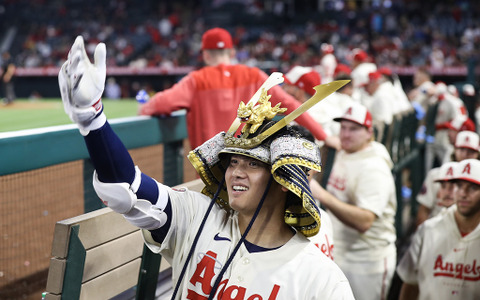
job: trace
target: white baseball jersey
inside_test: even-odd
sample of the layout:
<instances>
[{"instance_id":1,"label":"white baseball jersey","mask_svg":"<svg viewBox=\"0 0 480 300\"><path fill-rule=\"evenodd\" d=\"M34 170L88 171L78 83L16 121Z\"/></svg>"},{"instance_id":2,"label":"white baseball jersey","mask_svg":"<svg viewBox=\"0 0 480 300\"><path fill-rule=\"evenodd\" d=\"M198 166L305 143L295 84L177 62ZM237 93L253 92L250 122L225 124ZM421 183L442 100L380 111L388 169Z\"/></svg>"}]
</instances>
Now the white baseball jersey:
<instances>
[{"instance_id":1,"label":"white baseball jersey","mask_svg":"<svg viewBox=\"0 0 480 300\"><path fill-rule=\"evenodd\" d=\"M394 225L394 218L396 211L396 199L394 182L391 170L393 164L386 149L381 143L371 142L368 147L355 153L349 154L342 150L337 153L327 187L328 191L341 201L373 212L377 216L368 231L362 233L346 225L330 213L335 241L335 261L344 272L349 280L356 299L366 299L370 300L386 298L396 266L396 233Z\"/></svg>"},{"instance_id":2,"label":"white baseball jersey","mask_svg":"<svg viewBox=\"0 0 480 300\"><path fill-rule=\"evenodd\" d=\"M214 299L354 299L347 279L335 263L321 252L317 247L301 234L297 232L295 236L283 246L273 250L251 253L242 245L224 274ZM184 277L181 284L177 299L207 299L218 274L229 257L241 237L236 214L230 215L215 204L208 218ZM178 191L168 188L172 209L172 223L163 243L159 244L153 241L149 231L143 231L147 245L153 252L162 254L172 267L174 284L176 283L200 224L211 200L202 194L186 190Z\"/></svg>"},{"instance_id":3,"label":"white baseball jersey","mask_svg":"<svg viewBox=\"0 0 480 300\"><path fill-rule=\"evenodd\" d=\"M409 248L402 258L397 268L397 272L403 282L419 286L419 299L452 300L456 299L469 300L475 300L480 299L480 225L476 227L474 231L463 237L459 231L454 216L456 204L447 209L446 213L425 221L417 230L413 237Z\"/></svg>"},{"instance_id":4,"label":"white baseball jersey","mask_svg":"<svg viewBox=\"0 0 480 300\"><path fill-rule=\"evenodd\" d=\"M372 96L373 100L369 106L366 108L371 112L373 121L382 122L386 124L391 124L393 120L393 109L397 102L396 95L394 91L392 83L388 81L380 84L378 88Z\"/></svg>"},{"instance_id":5,"label":"white baseball jersey","mask_svg":"<svg viewBox=\"0 0 480 300\"><path fill-rule=\"evenodd\" d=\"M395 248L396 235L394 220L397 205L394 182L391 170L393 164L385 147L380 143L372 141L368 147L357 152L349 154L342 150L337 153L328 182L327 190L341 201L348 203L373 212L377 216L370 229L363 234L344 224L331 213L333 232L335 239L335 260L338 256L347 261L377 261L384 257L396 252Z\"/></svg>"},{"instance_id":6,"label":"white baseball jersey","mask_svg":"<svg viewBox=\"0 0 480 300\"><path fill-rule=\"evenodd\" d=\"M315 121L322 125L322 127L328 135L333 135L338 136L340 128L340 123L332 120L337 117L340 117L344 114L348 107L352 106L354 102L352 98L348 95L336 92L327 97L319 103L310 108L308 112Z\"/></svg>"},{"instance_id":7,"label":"white baseball jersey","mask_svg":"<svg viewBox=\"0 0 480 300\"><path fill-rule=\"evenodd\" d=\"M309 240L313 242L323 253L333 260L334 260L333 252L334 248L334 243L333 230L331 220L329 214L324 210L320 208L321 214L321 227L319 231L315 236L309 237Z\"/></svg>"},{"instance_id":8,"label":"white baseball jersey","mask_svg":"<svg viewBox=\"0 0 480 300\"><path fill-rule=\"evenodd\" d=\"M402 112L411 110L412 109L412 105L407 96L402 86L400 79L396 76L394 77L393 86L394 92L396 96L397 102L393 110L394 114Z\"/></svg>"},{"instance_id":9,"label":"white baseball jersey","mask_svg":"<svg viewBox=\"0 0 480 300\"><path fill-rule=\"evenodd\" d=\"M440 168L434 168L429 170L425 178L420 191L416 198L419 203L426 207L430 209L429 217L433 217L437 215L441 212L443 207L437 205L438 201L438 195L440 188L440 183L433 181L439 176Z\"/></svg>"},{"instance_id":10,"label":"white baseball jersey","mask_svg":"<svg viewBox=\"0 0 480 300\"><path fill-rule=\"evenodd\" d=\"M323 84L329 83L329 82L333 81L334 77L335 70L337 66L337 60L334 54L330 53L329 53L327 54L326 54L321 58L320 65L322 69L321 75L322 83Z\"/></svg>"}]
</instances>

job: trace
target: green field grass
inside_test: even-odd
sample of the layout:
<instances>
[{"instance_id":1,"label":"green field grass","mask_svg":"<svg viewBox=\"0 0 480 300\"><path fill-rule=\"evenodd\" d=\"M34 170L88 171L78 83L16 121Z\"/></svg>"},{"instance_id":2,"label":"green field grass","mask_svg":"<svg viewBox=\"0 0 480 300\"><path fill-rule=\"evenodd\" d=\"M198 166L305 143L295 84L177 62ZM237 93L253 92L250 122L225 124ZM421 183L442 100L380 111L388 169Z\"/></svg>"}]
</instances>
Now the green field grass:
<instances>
[{"instance_id":1,"label":"green field grass","mask_svg":"<svg viewBox=\"0 0 480 300\"><path fill-rule=\"evenodd\" d=\"M48 99L36 100L18 99L12 104L5 106L0 105L0 132L5 132L36 128L68 124L72 123L64 111L61 99ZM136 116L139 105L135 99L129 99L115 100L103 99L106 114L109 119Z\"/></svg>"}]
</instances>

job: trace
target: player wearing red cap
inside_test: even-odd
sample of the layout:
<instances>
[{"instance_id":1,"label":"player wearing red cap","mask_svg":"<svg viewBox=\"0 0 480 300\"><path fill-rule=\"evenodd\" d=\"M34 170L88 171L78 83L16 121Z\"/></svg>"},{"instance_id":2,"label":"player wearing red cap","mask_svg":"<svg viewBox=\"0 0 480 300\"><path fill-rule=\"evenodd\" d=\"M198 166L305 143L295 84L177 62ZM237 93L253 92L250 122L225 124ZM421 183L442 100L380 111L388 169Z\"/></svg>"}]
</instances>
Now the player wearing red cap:
<instances>
[{"instance_id":1,"label":"player wearing red cap","mask_svg":"<svg viewBox=\"0 0 480 300\"><path fill-rule=\"evenodd\" d=\"M396 233L394 223L397 205L394 181L391 171L393 163L385 147L381 144L372 140L373 131L371 115L365 107L359 104L355 104L346 110L342 116L335 119L341 123L340 136L342 148L336 155L326 190L314 181L310 181L314 198L319 199L331 216L335 240L334 259L348 278L355 296L357 300L365 300L386 299L394 272L396 264Z\"/></svg>"},{"instance_id":2,"label":"player wearing red cap","mask_svg":"<svg viewBox=\"0 0 480 300\"><path fill-rule=\"evenodd\" d=\"M409 248L400 261L396 270L403 282L399 298L400 300L423 299L449 300L453 299L472 300L480 299L480 172L480 161L473 159L468 159L461 162L455 167L452 179L455 185L454 200L456 204L448 208L446 212L424 222L418 229L412 238Z\"/></svg>"},{"instance_id":3,"label":"player wearing red cap","mask_svg":"<svg viewBox=\"0 0 480 300\"><path fill-rule=\"evenodd\" d=\"M326 43L322 43L321 48L322 56L320 62L319 69L320 75L321 73L323 83L327 83L334 80L335 71L338 63L334 53L334 49L333 45Z\"/></svg>"},{"instance_id":4,"label":"player wearing red cap","mask_svg":"<svg viewBox=\"0 0 480 300\"><path fill-rule=\"evenodd\" d=\"M329 96L320 103L310 108L309 112L315 121L322 125L323 128L328 135L338 136L339 130L339 124L333 121L333 118L341 116L344 111L353 103L351 96L343 93L344 90L351 89L351 83L348 83L339 90ZM309 99L315 92L313 87L322 83L323 85L323 79L320 75L314 68L301 66L295 66L285 74L285 82L284 89L302 103Z\"/></svg>"},{"instance_id":5,"label":"player wearing red cap","mask_svg":"<svg viewBox=\"0 0 480 300\"><path fill-rule=\"evenodd\" d=\"M234 47L230 33L223 28L214 28L205 32L202 38L202 56L206 66L187 75L171 88L157 93L145 104L140 109L140 115L158 115L167 114L180 109L187 109L187 128L191 147L195 148L222 130L227 130L230 122L236 115L238 106L241 101L247 101L255 93L268 77L266 73L257 68L238 64L231 64L231 60L235 55ZM304 114L296 120L311 131L317 140L324 140L329 145L335 148L339 147L339 140L334 137L328 137L321 127L308 114ZM293 111L301 104L284 91L278 85L269 90L275 106L280 101L283 107L288 109L287 113Z\"/></svg>"},{"instance_id":6,"label":"player wearing red cap","mask_svg":"<svg viewBox=\"0 0 480 300\"><path fill-rule=\"evenodd\" d=\"M392 124L393 118L393 108L396 101L395 95L392 88L393 87L382 75L379 71L375 71L368 74L368 81L365 87L366 92L371 96L371 101L366 107L372 114L373 124L377 131L377 140L382 140L384 133L384 126Z\"/></svg>"}]
</instances>

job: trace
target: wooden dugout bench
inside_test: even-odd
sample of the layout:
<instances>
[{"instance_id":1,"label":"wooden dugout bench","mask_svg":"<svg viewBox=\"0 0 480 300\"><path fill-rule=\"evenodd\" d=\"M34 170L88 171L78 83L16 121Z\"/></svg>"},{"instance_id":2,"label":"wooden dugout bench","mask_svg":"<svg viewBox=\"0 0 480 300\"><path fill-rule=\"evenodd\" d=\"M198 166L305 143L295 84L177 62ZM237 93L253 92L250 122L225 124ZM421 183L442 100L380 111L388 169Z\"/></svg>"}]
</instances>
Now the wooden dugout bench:
<instances>
[{"instance_id":1,"label":"wooden dugout bench","mask_svg":"<svg viewBox=\"0 0 480 300\"><path fill-rule=\"evenodd\" d=\"M65 220L56 222L52 247L52 256L49 268L46 288L45 299L110 299L136 286L136 299L154 299L157 286L159 272L171 268L165 260L161 260L161 256L153 253L144 245L141 230L132 225L119 214L107 207ZM198 179L187 183L182 184L176 187L186 187L192 190L201 191L204 185L202 180Z\"/></svg>"}]
</instances>

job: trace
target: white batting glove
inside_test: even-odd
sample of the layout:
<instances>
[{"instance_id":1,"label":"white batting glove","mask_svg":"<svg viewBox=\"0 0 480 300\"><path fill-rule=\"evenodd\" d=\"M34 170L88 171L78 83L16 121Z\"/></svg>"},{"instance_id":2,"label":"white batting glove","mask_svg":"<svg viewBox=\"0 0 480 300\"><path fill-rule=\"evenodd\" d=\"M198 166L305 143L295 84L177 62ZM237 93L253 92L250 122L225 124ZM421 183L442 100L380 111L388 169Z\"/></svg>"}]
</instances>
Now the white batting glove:
<instances>
[{"instance_id":1,"label":"white batting glove","mask_svg":"<svg viewBox=\"0 0 480 300\"><path fill-rule=\"evenodd\" d=\"M63 64L58 77L61 95L65 111L72 121L77 124L82 135L86 135L92 130L100 128L106 121L106 117L103 111L103 106L101 100L105 84L106 72L106 47L104 43L99 43L96 47L94 54L94 64L91 63L86 53L82 36L78 36L69 52L67 61Z\"/></svg>"}]
</instances>

